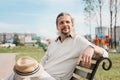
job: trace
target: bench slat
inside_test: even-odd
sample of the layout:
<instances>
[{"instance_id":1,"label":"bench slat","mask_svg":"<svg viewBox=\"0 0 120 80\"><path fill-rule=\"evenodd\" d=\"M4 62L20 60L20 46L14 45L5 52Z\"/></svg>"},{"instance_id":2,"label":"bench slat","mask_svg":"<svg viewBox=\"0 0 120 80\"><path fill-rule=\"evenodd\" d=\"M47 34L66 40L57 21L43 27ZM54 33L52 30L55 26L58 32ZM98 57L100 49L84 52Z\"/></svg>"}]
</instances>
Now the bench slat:
<instances>
[{"instance_id":1,"label":"bench slat","mask_svg":"<svg viewBox=\"0 0 120 80\"><path fill-rule=\"evenodd\" d=\"M93 70L95 66L96 62L95 63L91 63L91 65L89 66L84 66L82 65L82 61L80 61L80 64L78 66L89 69Z\"/></svg>"},{"instance_id":2,"label":"bench slat","mask_svg":"<svg viewBox=\"0 0 120 80\"><path fill-rule=\"evenodd\" d=\"M74 73L78 75L87 79L89 79L89 78L91 75L91 73L87 72L84 71L77 68L76 68Z\"/></svg>"},{"instance_id":3,"label":"bench slat","mask_svg":"<svg viewBox=\"0 0 120 80\"><path fill-rule=\"evenodd\" d=\"M102 67L104 70L110 70L111 67L112 67L112 61L109 58L100 57L101 56L95 55L93 56L92 60L95 60L95 62L92 62L91 66L86 67L82 65L82 60L79 65L75 68L74 73L76 75L83 77L83 78L86 78L87 80L93 80L94 76L98 68L99 64L102 62ZM77 77L73 76L70 80L79 80L79 79L77 79ZM106 65L106 62L103 62L104 60L107 60L107 61L109 64L107 67L104 66ZM89 72L88 70L90 70ZM84 69L81 68L84 68ZM85 70L84 70L85 69Z\"/></svg>"}]
</instances>

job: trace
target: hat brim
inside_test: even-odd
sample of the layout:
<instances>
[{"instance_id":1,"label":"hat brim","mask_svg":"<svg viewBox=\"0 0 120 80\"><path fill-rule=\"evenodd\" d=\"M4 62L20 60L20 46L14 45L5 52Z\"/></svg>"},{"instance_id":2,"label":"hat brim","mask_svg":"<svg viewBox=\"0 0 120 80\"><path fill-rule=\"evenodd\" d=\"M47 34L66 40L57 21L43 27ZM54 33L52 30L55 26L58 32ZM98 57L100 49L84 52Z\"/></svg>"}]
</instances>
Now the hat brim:
<instances>
[{"instance_id":1,"label":"hat brim","mask_svg":"<svg viewBox=\"0 0 120 80\"><path fill-rule=\"evenodd\" d=\"M21 78L26 78L39 77L44 71L44 70L42 66L42 65L39 64L40 69L35 73L30 75L22 75L18 74L14 71L17 77L18 76Z\"/></svg>"}]
</instances>

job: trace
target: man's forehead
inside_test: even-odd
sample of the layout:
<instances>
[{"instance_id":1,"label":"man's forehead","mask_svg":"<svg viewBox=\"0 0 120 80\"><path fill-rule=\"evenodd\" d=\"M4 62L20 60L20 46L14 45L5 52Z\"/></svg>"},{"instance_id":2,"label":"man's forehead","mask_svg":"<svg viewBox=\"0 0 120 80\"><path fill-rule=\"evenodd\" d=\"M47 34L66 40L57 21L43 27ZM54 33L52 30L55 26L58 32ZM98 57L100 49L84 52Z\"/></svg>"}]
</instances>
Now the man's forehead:
<instances>
[{"instance_id":1,"label":"man's forehead","mask_svg":"<svg viewBox=\"0 0 120 80\"><path fill-rule=\"evenodd\" d=\"M67 15L63 15L65 16L60 16L58 19L58 21L65 20L71 20L71 17Z\"/></svg>"}]
</instances>

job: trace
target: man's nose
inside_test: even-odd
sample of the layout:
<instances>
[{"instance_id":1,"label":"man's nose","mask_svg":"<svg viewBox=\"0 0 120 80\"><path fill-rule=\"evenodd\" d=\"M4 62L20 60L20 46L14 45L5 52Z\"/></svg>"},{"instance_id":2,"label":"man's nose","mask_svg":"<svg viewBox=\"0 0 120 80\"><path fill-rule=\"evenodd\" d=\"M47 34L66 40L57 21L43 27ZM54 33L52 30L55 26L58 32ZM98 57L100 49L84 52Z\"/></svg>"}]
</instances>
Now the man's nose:
<instances>
[{"instance_id":1,"label":"man's nose","mask_svg":"<svg viewBox=\"0 0 120 80\"><path fill-rule=\"evenodd\" d=\"M63 25L67 25L67 23L65 21Z\"/></svg>"}]
</instances>

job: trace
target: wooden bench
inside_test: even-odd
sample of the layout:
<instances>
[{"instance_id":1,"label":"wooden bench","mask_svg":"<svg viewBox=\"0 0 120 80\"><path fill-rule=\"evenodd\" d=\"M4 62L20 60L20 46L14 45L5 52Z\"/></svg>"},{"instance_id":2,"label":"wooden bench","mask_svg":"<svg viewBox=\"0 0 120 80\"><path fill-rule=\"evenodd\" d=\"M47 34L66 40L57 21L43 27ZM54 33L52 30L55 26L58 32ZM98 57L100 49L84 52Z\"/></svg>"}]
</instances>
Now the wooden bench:
<instances>
[{"instance_id":1,"label":"wooden bench","mask_svg":"<svg viewBox=\"0 0 120 80\"><path fill-rule=\"evenodd\" d=\"M100 63L102 64L102 68L105 70L110 70L111 66L112 68L112 63L110 59L108 58L101 57L97 55L94 55L92 59L92 61L91 66L86 66L88 67L82 66L82 60L78 66L77 65L74 71L73 76L70 80L80 80L79 76L80 77L82 77L86 79L87 80L93 80L95 74L98 68Z\"/></svg>"}]
</instances>

